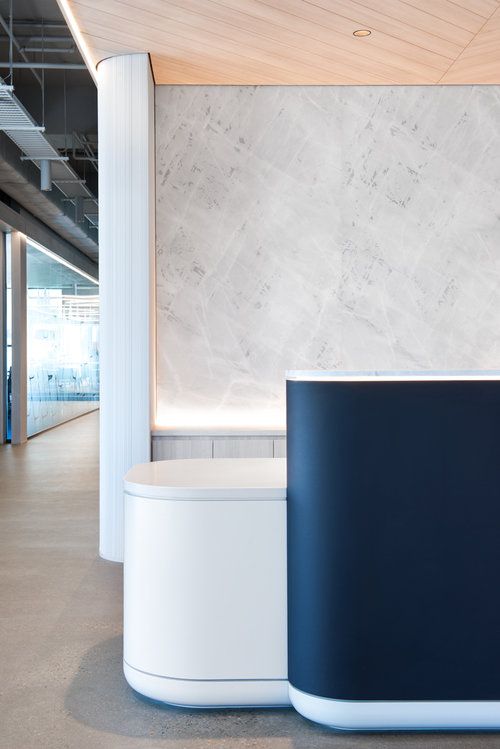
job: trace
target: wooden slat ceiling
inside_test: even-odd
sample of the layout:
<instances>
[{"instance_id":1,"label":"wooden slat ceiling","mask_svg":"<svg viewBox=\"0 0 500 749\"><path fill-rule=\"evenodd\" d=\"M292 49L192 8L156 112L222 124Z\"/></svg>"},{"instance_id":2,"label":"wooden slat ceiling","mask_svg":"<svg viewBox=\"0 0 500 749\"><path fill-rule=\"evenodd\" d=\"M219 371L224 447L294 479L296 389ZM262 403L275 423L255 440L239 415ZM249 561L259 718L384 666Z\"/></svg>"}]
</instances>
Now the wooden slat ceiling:
<instances>
[{"instance_id":1,"label":"wooden slat ceiling","mask_svg":"<svg viewBox=\"0 0 500 749\"><path fill-rule=\"evenodd\" d=\"M500 84L500 0L69 0L69 4L95 62L113 55L136 52L150 52L156 84L381 84ZM370 29L371 35L359 38L352 35L357 29Z\"/></svg>"}]
</instances>

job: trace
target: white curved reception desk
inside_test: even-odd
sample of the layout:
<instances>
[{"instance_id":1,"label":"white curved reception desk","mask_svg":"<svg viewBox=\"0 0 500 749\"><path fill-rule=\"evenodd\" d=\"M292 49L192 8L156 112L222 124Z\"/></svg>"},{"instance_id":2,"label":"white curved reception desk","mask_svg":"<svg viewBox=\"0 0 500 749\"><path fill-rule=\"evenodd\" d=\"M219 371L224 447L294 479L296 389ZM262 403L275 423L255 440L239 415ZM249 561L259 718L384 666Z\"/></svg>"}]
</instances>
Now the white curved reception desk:
<instances>
[{"instance_id":1,"label":"white curved reception desk","mask_svg":"<svg viewBox=\"0 0 500 749\"><path fill-rule=\"evenodd\" d=\"M287 384L287 461L272 459L163 461L134 467L125 478L125 595L124 670L131 687L150 698L185 706L216 707L293 705L303 716L341 730L500 729L500 605L497 593L500 565L500 375L485 373L386 374L290 373Z\"/></svg>"},{"instance_id":2,"label":"white curved reception desk","mask_svg":"<svg viewBox=\"0 0 500 749\"><path fill-rule=\"evenodd\" d=\"M124 659L124 673L130 685L145 696L172 704L197 707L270 706L289 705L287 673L286 541L286 468L284 459L196 459L153 462L136 466L125 476Z\"/></svg>"}]
</instances>

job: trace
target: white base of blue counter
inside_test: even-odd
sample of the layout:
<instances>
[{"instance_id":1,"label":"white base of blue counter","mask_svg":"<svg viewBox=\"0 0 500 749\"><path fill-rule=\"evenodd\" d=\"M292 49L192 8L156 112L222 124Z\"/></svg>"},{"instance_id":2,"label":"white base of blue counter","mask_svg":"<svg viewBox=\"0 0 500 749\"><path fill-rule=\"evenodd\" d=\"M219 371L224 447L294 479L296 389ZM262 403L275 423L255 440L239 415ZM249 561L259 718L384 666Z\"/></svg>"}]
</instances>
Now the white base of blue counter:
<instances>
[{"instance_id":1,"label":"white base of blue counter","mask_svg":"<svg viewBox=\"0 0 500 749\"><path fill-rule=\"evenodd\" d=\"M291 704L301 715L313 721L340 730L355 731L470 730L500 730L500 701L356 701L328 699L305 693L290 685L289 692Z\"/></svg>"},{"instance_id":2,"label":"white base of blue counter","mask_svg":"<svg viewBox=\"0 0 500 749\"><path fill-rule=\"evenodd\" d=\"M277 707L290 706L287 680L207 680L179 679L145 673L133 668L124 662L124 673L127 681L131 687L141 694L152 699L178 706L202 708L211 707Z\"/></svg>"}]
</instances>

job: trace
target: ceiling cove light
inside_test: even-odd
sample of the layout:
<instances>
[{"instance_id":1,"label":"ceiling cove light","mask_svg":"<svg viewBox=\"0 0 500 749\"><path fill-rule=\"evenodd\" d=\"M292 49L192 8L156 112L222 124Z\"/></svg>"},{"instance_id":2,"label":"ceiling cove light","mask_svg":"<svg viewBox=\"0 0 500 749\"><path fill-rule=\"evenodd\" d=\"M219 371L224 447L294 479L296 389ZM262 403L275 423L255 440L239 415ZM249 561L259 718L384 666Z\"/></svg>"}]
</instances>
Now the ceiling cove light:
<instances>
[{"instance_id":1,"label":"ceiling cove light","mask_svg":"<svg viewBox=\"0 0 500 749\"><path fill-rule=\"evenodd\" d=\"M79 50L90 73L97 86L97 73L95 64L88 46L84 37L80 29L68 0L58 0L59 7L76 43Z\"/></svg>"},{"instance_id":2,"label":"ceiling cove light","mask_svg":"<svg viewBox=\"0 0 500 749\"><path fill-rule=\"evenodd\" d=\"M353 32L354 37L366 37L372 34L371 30L367 29L358 29Z\"/></svg>"},{"instance_id":3,"label":"ceiling cove light","mask_svg":"<svg viewBox=\"0 0 500 749\"><path fill-rule=\"evenodd\" d=\"M88 274L59 255L49 250L45 247L34 240L25 236L27 243L39 251L66 267L85 278L89 280L93 283L99 286L99 280L93 276Z\"/></svg>"}]
</instances>

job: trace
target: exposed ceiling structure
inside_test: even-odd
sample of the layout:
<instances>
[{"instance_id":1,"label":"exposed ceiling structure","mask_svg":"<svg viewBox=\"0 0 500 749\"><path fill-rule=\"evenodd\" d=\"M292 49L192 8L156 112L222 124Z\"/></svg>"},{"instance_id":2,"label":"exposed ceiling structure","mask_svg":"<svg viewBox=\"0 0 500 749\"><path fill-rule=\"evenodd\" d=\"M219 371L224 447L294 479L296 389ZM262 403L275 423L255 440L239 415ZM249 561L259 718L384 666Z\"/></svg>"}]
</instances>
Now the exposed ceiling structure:
<instances>
[{"instance_id":1,"label":"exposed ceiling structure","mask_svg":"<svg viewBox=\"0 0 500 749\"><path fill-rule=\"evenodd\" d=\"M95 64L108 56L134 52L150 52L156 84L382 84L500 84L500 0L57 0L62 8L72 15Z\"/></svg>"},{"instance_id":2,"label":"exposed ceiling structure","mask_svg":"<svg viewBox=\"0 0 500 749\"><path fill-rule=\"evenodd\" d=\"M75 221L75 209L71 200L64 197L60 191L55 189L50 192L40 191L40 172L32 162L20 161L20 152L13 142L4 134L0 132L0 190L6 194L14 202L10 202L10 208L22 207L55 231L58 235L96 262L98 257L97 230L91 230L89 226Z\"/></svg>"},{"instance_id":3,"label":"exposed ceiling structure","mask_svg":"<svg viewBox=\"0 0 500 749\"><path fill-rule=\"evenodd\" d=\"M97 153L97 107L95 86L55 0L0 0L0 132L0 189L25 209L36 216L92 259L96 261L98 252ZM10 147L4 142L7 137L12 143Z\"/></svg>"}]
</instances>

